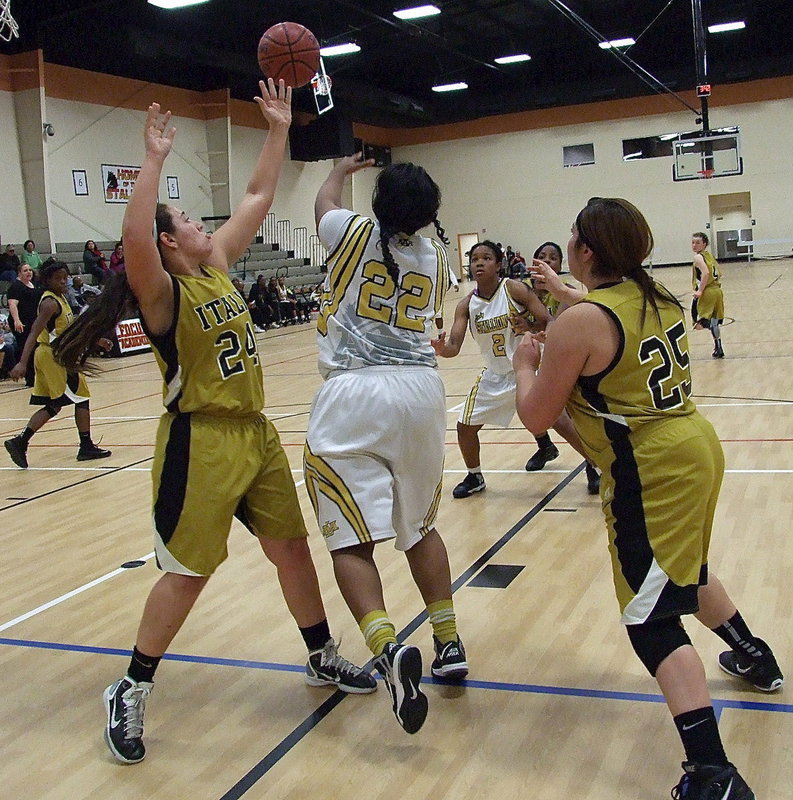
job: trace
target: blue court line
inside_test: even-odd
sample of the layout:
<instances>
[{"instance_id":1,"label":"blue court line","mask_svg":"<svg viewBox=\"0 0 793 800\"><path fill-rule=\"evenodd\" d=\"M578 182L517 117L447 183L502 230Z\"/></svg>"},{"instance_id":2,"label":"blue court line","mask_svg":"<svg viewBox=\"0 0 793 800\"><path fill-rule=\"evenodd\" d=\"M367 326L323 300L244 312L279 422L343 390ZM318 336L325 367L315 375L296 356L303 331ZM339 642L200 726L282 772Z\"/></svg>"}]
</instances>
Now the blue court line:
<instances>
[{"instance_id":1,"label":"blue court line","mask_svg":"<svg viewBox=\"0 0 793 800\"><path fill-rule=\"evenodd\" d=\"M654 703L665 703L663 695L657 694L591 689L469 679L461 683L455 683L424 676L421 683L433 685L463 687L470 689L553 695L623 701ZM166 653L162 660L282 672L303 673L305 666L284 663L171 653ZM0 637L0 645L129 657L132 651L125 649L8 638ZM787 713L793 713L793 704L713 698L714 707L719 711L726 708L733 709ZM311 717L314 726L324 715L319 708ZM337 700L328 710L338 704L343 697ZM303 728L305 721L293 733ZM317 719L314 714L321 714Z\"/></svg>"}]
</instances>

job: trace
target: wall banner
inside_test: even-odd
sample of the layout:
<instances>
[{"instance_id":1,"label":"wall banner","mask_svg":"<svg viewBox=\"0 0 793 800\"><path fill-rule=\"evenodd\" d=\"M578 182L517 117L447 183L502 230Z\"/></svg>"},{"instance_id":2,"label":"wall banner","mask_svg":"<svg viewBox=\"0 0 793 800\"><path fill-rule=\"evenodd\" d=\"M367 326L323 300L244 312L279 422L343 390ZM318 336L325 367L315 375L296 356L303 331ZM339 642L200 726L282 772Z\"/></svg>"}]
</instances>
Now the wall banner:
<instances>
[{"instance_id":1,"label":"wall banner","mask_svg":"<svg viewBox=\"0 0 793 800\"><path fill-rule=\"evenodd\" d=\"M101 164L102 184L104 188L104 198L106 203L127 203L140 171L140 166L130 166Z\"/></svg>"}]
</instances>

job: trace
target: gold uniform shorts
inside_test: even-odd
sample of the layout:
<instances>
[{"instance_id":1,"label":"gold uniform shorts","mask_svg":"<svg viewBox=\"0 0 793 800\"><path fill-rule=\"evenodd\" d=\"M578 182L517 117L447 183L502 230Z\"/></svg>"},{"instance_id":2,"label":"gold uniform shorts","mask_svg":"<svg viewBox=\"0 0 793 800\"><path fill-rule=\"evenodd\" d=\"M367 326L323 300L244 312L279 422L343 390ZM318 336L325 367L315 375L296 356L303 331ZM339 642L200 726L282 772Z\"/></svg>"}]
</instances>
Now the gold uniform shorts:
<instances>
[{"instance_id":1,"label":"gold uniform shorts","mask_svg":"<svg viewBox=\"0 0 793 800\"><path fill-rule=\"evenodd\" d=\"M257 536L286 539L307 537L307 532L289 465L276 430L267 418L259 414L242 417L217 417L188 413L163 415L159 422L152 470L155 547L158 565L165 571L188 575L209 576L227 557L227 540L232 520L236 516Z\"/></svg>"},{"instance_id":2,"label":"gold uniform shorts","mask_svg":"<svg viewBox=\"0 0 793 800\"><path fill-rule=\"evenodd\" d=\"M696 315L697 319L715 319L722 320L725 316L724 296L721 287L714 284L709 284L705 289L701 297L696 300Z\"/></svg>"},{"instance_id":3,"label":"gold uniform shorts","mask_svg":"<svg viewBox=\"0 0 793 800\"><path fill-rule=\"evenodd\" d=\"M601 495L607 525L615 588L624 624L638 624L654 619L698 611L697 589L707 581L707 557L714 515L724 470L724 457L717 435L709 422L696 412L691 415L654 423L618 442L608 451L611 461L598 459L598 466L602 468Z\"/></svg>"},{"instance_id":4,"label":"gold uniform shorts","mask_svg":"<svg viewBox=\"0 0 793 800\"><path fill-rule=\"evenodd\" d=\"M31 405L49 405L58 407L85 402L90 399L90 393L85 379L82 374L75 372L68 372L54 360L51 347L46 344L39 344L34 353L35 380L30 401Z\"/></svg>"}]
</instances>

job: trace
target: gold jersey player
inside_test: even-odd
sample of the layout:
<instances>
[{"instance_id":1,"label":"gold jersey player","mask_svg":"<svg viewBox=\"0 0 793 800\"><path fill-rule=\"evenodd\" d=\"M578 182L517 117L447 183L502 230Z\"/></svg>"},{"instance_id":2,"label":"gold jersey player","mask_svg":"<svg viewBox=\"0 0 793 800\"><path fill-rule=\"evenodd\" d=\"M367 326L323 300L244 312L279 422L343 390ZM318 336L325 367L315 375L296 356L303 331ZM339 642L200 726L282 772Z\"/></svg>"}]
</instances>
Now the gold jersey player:
<instances>
[{"instance_id":1,"label":"gold jersey player","mask_svg":"<svg viewBox=\"0 0 793 800\"><path fill-rule=\"evenodd\" d=\"M518 386L518 413L529 430L544 430L566 404L586 451L602 472L601 500L608 530L615 588L621 612L633 649L662 690L685 750L684 774L672 795L683 800L754 800L754 794L724 753L702 663L682 624L681 615L693 614L731 647L719 656L720 668L764 691L778 690L784 681L769 645L753 635L716 576L708 572L708 546L724 465L723 453L713 427L698 413L691 399L689 356L682 308L664 287L654 282L640 265L654 246L650 229L640 211L623 199L593 198L576 218L568 246L568 262L572 273L588 288L588 294L550 326L542 358L534 337L525 336L514 357Z\"/></svg>"},{"instance_id":2,"label":"gold jersey player","mask_svg":"<svg viewBox=\"0 0 793 800\"><path fill-rule=\"evenodd\" d=\"M145 157L123 220L126 272L110 277L100 297L60 341L57 355L63 363L79 366L92 339L116 320L128 301L137 301L163 377L163 400L166 410L158 426L152 474L156 557L163 574L148 595L127 673L104 691L107 745L119 762L136 763L144 757L143 712L153 685L154 671L214 571L227 556L227 538L234 515L257 537L265 556L276 566L281 590L309 651L304 680L311 685L327 685L358 693L375 692L376 680L339 656L329 630L289 464L272 423L263 415L262 376L250 313L228 277L228 265L234 263L256 233L273 200L291 117L291 89L270 80L256 99L270 129L243 198L229 220L211 237L182 211L156 202L163 167L176 131L167 128L170 112L161 117L157 103L149 107L144 133Z\"/></svg>"},{"instance_id":3,"label":"gold jersey player","mask_svg":"<svg viewBox=\"0 0 793 800\"><path fill-rule=\"evenodd\" d=\"M54 360L52 347L73 322L73 313L65 297L68 275L68 265L51 257L41 267L40 280L45 289L38 305L38 314L33 322L19 361L11 371L9 376L15 381L25 376L31 356L35 364L35 380L30 401L31 405L42 406L31 417L25 429L19 434L3 443L15 465L24 469L28 467L27 446L34 434L66 406L74 404L74 417L80 440L77 461L100 459L111 456L111 451L100 448L90 439L90 393L84 376L75 370L68 371ZM111 343L102 337L97 343L105 349L110 349Z\"/></svg>"},{"instance_id":4,"label":"gold jersey player","mask_svg":"<svg viewBox=\"0 0 793 800\"><path fill-rule=\"evenodd\" d=\"M315 398L310 415L304 459L305 482L333 562L337 582L390 691L394 716L407 733L416 733L426 718L429 703L420 688L423 661L418 646L398 644L395 628L387 614L381 581L373 556L375 543L394 538L396 548L404 552L426 607L433 634L435 657L430 668L434 676L451 680L464 678L468 670L465 652L457 634L449 564L445 546L434 525L441 496L445 439L445 396L430 338L450 282L446 248L417 231L432 224L441 242L446 240L437 217L441 192L423 168L412 164L391 164L378 174L371 205L376 219L366 218L340 206L345 177L374 163L357 155L340 160L317 193L315 212L319 237L330 253L318 318L319 369L325 380Z\"/></svg>"},{"instance_id":5,"label":"gold jersey player","mask_svg":"<svg viewBox=\"0 0 793 800\"><path fill-rule=\"evenodd\" d=\"M432 345L440 357L451 358L458 354L468 330L479 347L485 367L476 379L463 405L457 424L458 444L469 474L452 491L457 500L485 490L486 486L481 470L479 431L486 423L507 428L515 416L515 378L512 366L512 356L519 338L512 327L515 316L523 318L527 330L544 330L548 317L547 311L533 291L524 282L500 276L504 256L499 245L488 240L477 243L470 251L470 273L477 287L458 303L449 337L442 331Z\"/></svg>"},{"instance_id":6,"label":"gold jersey player","mask_svg":"<svg viewBox=\"0 0 793 800\"><path fill-rule=\"evenodd\" d=\"M719 265L714 257L707 249L709 242L708 236L703 232L692 233L691 246L693 254L692 280L693 296L691 313L695 329L709 329L714 340L713 358L724 358L720 332L720 326L724 319L724 302Z\"/></svg>"}]
</instances>

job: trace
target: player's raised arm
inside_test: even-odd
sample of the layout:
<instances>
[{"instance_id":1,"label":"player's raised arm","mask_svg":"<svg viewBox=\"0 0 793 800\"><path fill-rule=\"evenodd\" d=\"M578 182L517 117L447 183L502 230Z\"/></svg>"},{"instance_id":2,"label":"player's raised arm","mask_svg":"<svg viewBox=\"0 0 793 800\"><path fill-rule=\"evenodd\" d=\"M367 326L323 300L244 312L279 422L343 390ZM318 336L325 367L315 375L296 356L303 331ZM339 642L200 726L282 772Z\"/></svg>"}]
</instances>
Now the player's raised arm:
<instances>
[{"instance_id":1,"label":"player's raised arm","mask_svg":"<svg viewBox=\"0 0 793 800\"><path fill-rule=\"evenodd\" d=\"M259 81L261 95L254 98L268 124L269 129L257 163L249 180L245 194L229 220L217 230L213 238L214 248L211 265L224 270L237 261L253 239L271 207L284 158L288 132L292 118L291 109L292 89L279 79L278 85L270 78L267 82Z\"/></svg>"}]
</instances>

